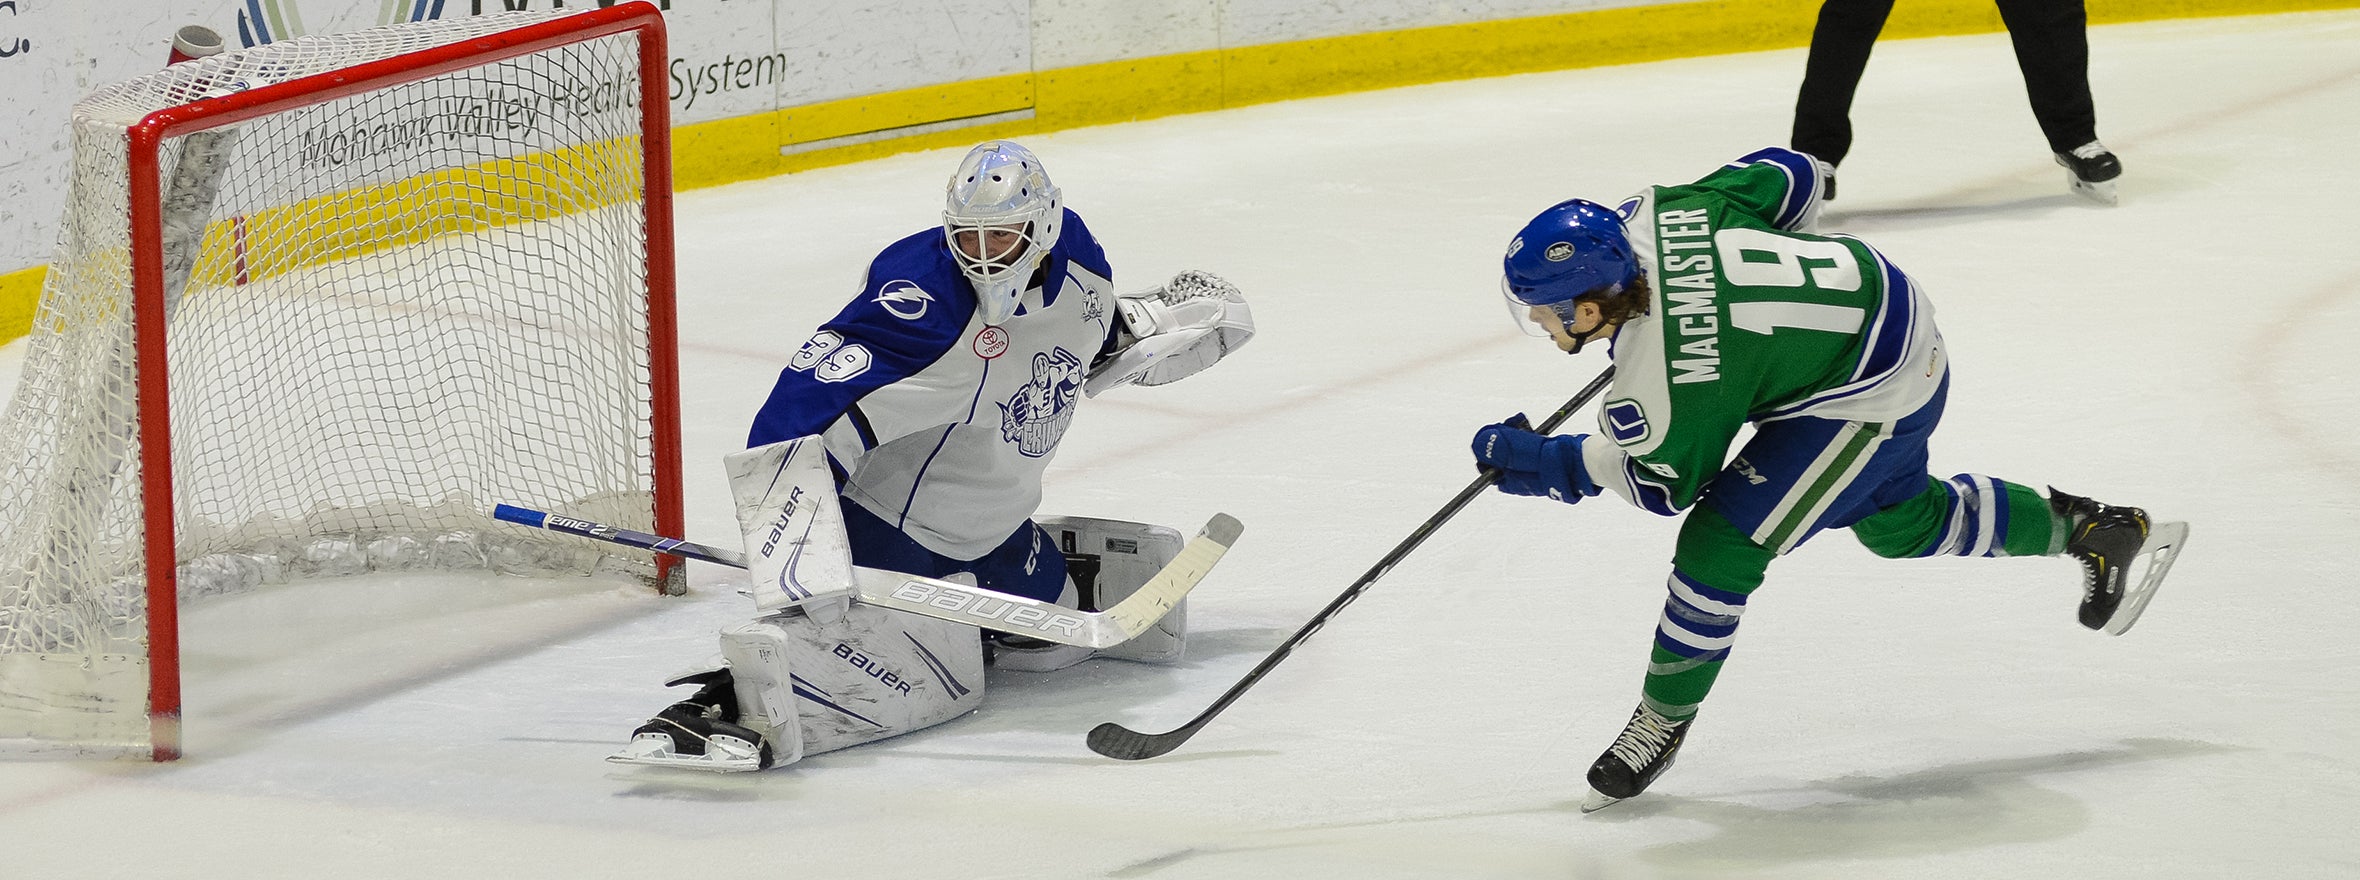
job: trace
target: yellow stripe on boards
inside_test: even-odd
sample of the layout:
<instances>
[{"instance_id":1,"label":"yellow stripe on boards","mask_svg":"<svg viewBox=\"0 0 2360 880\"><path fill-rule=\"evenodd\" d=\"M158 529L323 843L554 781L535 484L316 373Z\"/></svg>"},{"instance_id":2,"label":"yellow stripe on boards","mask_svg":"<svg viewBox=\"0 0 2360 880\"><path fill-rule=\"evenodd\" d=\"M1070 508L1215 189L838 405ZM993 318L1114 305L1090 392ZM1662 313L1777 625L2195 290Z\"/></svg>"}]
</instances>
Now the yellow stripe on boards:
<instances>
[{"instance_id":1,"label":"yellow stripe on boards","mask_svg":"<svg viewBox=\"0 0 2360 880\"><path fill-rule=\"evenodd\" d=\"M639 200L643 187L636 137L434 172L381 185L327 195L209 223L188 283L216 287L261 280L437 238L550 219ZM48 267L42 266L0 275L0 342L24 337L32 328ZM129 282L128 260L121 249L83 255L87 280L76 286L120 287Z\"/></svg>"},{"instance_id":2,"label":"yellow stripe on boards","mask_svg":"<svg viewBox=\"0 0 2360 880\"><path fill-rule=\"evenodd\" d=\"M28 334L32 326L39 295L47 273L47 266L37 266L0 275L0 341L12 341Z\"/></svg>"},{"instance_id":3,"label":"yellow stripe on boards","mask_svg":"<svg viewBox=\"0 0 2360 880\"><path fill-rule=\"evenodd\" d=\"M1804 47L1816 20L1819 0L1706 0L1362 34L1108 62L884 93L678 128L675 140L676 183L687 189L1007 137L1332 94L1482 77ZM2352 8L2360 0L2089 0L2092 23ZM1992 0L1899 0L1882 35L1889 39L1991 33L2005 29ZM784 149L843 134L884 132L931 122L986 117L1006 111L1028 77L1033 91L1032 118L918 133L823 149Z\"/></svg>"},{"instance_id":4,"label":"yellow stripe on boards","mask_svg":"<svg viewBox=\"0 0 2360 880\"><path fill-rule=\"evenodd\" d=\"M548 219L640 199L641 184L635 138L584 145L564 150L438 171L382 185L312 198L292 205L262 210L243 218L242 234L235 219L210 223L190 283L227 286L241 274L254 281L447 236Z\"/></svg>"},{"instance_id":5,"label":"yellow stripe on boards","mask_svg":"<svg viewBox=\"0 0 2360 880\"><path fill-rule=\"evenodd\" d=\"M1819 0L1707 0L1432 27L1203 51L1047 70L861 96L674 128L675 185L691 189L986 140L1316 96L1452 80L1806 46ZM2360 0L2088 0L2092 24L2354 8ZM1886 39L1990 33L2004 29L1992 0L1899 0L1882 35ZM20 335L28 325L42 267L0 276L0 340ZM1025 108L1032 117L892 135L893 130L949 121L992 117ZM835 138L874 134L886 135L833 147L792 149Z\"/></svg>"},{"instance_id":6,"label":"yellow stripe on boards","mask_svg":"<svg viewBox=\"0 0 2360 880\"><path fill-rule=\"evenodd\" d=\"M960 82L922 89L892 92L795 107L780 111L779 144L794 145L936 122L1027 110L1034 108L1034 75L1027 73Z\"/></svg>"}]
</instances>

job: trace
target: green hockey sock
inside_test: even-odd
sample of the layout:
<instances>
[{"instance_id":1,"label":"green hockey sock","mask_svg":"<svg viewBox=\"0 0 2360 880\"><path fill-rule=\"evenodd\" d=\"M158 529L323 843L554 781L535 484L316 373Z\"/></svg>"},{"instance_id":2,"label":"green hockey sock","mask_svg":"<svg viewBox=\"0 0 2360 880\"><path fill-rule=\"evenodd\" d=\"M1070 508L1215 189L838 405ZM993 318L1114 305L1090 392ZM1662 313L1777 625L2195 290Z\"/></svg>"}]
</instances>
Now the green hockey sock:
<instances>
[{"instance_id":1,"label":"green hockey sock","mask_svg":"<svg viewBox=\"0 0 2360 880\"><path fill-rule=\"evenodd\" d=\"M1882 557L1903 558L1943 555L1994 557L2052 555L2058 548L2059 526L2045 497L2035 488L1980 475L1962 474L1946 481L1928 477L1925 490L1905 501L1882 510L1854 524L1851 529L1862 544Z\"/></svg>"},{"instance_id":2,"label":"green hockey sock","mask_svg":"<svg viewBox=\"0 0 2360 880\"><path fill-rule=\"evenodd\" d=\"M1773 553L1741 533L1717 511L1702 504L1689 512L1678 539L1663 615L1660 620L1643 689L1643 700L1659 714L1676 720L1692 717L1715 681L1732 645L1736 628L1751 593L1761 585Z\"/></svg>"}]
</instances>

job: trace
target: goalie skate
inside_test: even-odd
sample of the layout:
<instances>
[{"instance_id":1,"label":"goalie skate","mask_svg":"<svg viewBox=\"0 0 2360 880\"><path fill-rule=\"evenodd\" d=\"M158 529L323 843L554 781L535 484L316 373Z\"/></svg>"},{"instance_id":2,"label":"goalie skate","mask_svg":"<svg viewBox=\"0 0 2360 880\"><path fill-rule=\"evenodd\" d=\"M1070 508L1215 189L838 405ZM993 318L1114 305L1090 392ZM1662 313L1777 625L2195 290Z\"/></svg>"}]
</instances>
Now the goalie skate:
<instances>
[{"instance_id":1,"label":"goalie skate","mask_svg":"<svg viewBox=\"0 0 2360 880\"><path fill-rule=\"evenodd\" d=\"M763 769L769 762L768 747L759 734L747 728L681 708L695 704L675 704L635 731L632 740L620 751L606 758L613 763L715 772L749 772Z\"/></svg>"},{"instance_id":2,"label":"goalie skate","mask_svg":"<svg viewBox=\"0 0 2360 880\"><path fill-rule=\"evenodd\" d=\"M767 739L758 731L741 723L740 682L727 665L680 676L666 683L670 686L699 685L699 689L690 699L671 704L638 728L622 750L608 757L609 762L715 772L751 772L771 766L777 757ZM758 637L764 629L756 623L724 630L724 656L749 669L761 668L760 658L743 655L744 644L732 644L731 634L751 633ZM798 743L790 742L788 762L800 757ZM760 681L752 692L760 695Z\"/></svg>"},{"instance_id":3,"label":"goalie skate","mask_svg":"<svg viewBox=\"0 0 2360 880\"><path fill-rule=\"evenodd\" d=\"M716 737L708 741L705 750L699 754L681 754L673 751L673 739L660 735L642 735L636 737L622 750L606 758L611 763L714 772L749 772L763 770L758 748L732 737Z\"/></svg>"},{"instance_id":4,"label":"goalie skate","mask_svg":"<svg viewBox=\"0 0 2360 880\"><path fill-rule=\"evenodd\" d=\"M2104 624L2103 631L2111 635L2122 635L2137 621L2175 560L2188 535L2188 524L2184 522L2153 523L2147 537L2134 560L2144 560L2143 570L2136 581L2126 589L2117 608Z\"/></svg>"}]
</instances>

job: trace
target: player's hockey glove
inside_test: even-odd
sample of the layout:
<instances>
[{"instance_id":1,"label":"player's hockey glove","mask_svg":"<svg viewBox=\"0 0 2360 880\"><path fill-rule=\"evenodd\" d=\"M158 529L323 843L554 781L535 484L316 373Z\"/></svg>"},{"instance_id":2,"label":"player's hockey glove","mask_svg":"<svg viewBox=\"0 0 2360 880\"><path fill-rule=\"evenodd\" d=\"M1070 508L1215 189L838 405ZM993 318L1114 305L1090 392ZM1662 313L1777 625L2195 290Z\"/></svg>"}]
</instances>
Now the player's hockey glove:
<instances>
[{"instance_id":1,"label":"player's hockey glove","mask_svg":"<svg viewBox=\"0 0 2360 880\"><path fill-rule=\"evenodd\" d=\"M1498 489L1511 494L1552 498L1569 504L1599 493L1600 487L1587 475L1580 448L1587 435L1545 436L1534 432L1526 416L1520 412L1506 421L1485 426L1476 433L1471 447L1479 466L1499 469Z\"/></svg>"}]
</instances>

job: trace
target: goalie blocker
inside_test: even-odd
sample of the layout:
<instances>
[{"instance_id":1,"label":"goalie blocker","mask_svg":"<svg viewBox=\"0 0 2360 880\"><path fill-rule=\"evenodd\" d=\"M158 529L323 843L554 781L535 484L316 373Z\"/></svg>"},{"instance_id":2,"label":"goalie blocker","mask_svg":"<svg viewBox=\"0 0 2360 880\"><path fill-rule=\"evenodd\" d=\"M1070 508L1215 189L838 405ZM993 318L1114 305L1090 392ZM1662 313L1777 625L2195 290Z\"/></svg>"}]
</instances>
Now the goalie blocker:
<instances>
[{"instance_id":1,"label":"goalie blocker","mask_svg":"<svg viewBox=\"0 0 2360 880\"><path fill-rule=\"evenodd\" d=\"M721 664L670 681L702 687L634 731L632 741L609 761L722 772L761 769L939 724L975 708L983 698L987 643L1002 668L1045 672L1100 655L1149 662L1176 662L1185 649L1185 601L1175 600L1168 609L1123 608L1123 601L1160 580L1186 547L1179 532L1166 527L1081 517L1046 517L1038 520L1067 558L1070 596L1080 612L1160 613L1122 643L1103 649L1035 640L905 611L860 597L855 578L885 573L852 567L833 485L815 437L735 453L727 461L745 540L752 595L762 616L721 632Z\"/></svg>"}]
</instances>

